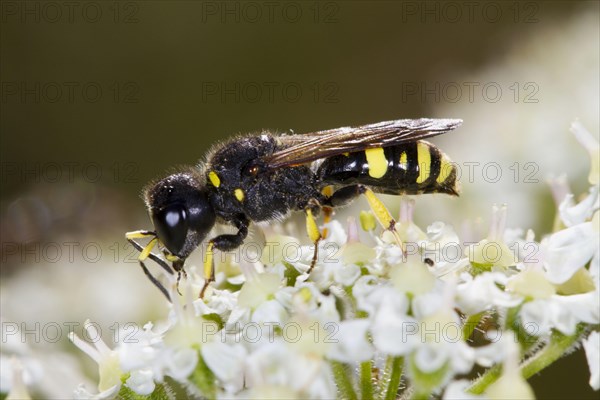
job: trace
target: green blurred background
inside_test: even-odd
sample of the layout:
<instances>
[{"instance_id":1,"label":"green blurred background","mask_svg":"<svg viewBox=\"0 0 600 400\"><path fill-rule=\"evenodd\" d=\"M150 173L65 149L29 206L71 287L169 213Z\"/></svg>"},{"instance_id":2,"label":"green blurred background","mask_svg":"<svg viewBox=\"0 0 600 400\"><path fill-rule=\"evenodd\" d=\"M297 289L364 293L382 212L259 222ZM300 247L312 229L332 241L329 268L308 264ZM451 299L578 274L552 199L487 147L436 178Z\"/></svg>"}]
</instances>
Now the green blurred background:
<instances>
[{"instance_id":1,"label":"green blurred background","mask_svg":"<svg viewBox=\"0 0 600 400\"><path fill-rule=\"evenodd\" d=\"M164 307L135 266L128 264L127 280L122 263L127 254L122 235L127 230L150 227L139 194L145 183L178 164L196 164L213 143L237 133L267 130L301 132L401 118L438 117L465 118L464 129L436 141L458 162L496 160L505 172L517 160L522 174L529 172L522 164L539 160L535 185L520 179L505 184L479 179L464 183L464 202L442 198L417 200L418 220L424 227L440 215L459 225L466 216L487 219L492 202L506 202L518 209L520 198L533 198L534 210L510 213L512 225L548 233L554 208L545 175L565 171L577 194L585 189L586 155L568 134L569 123L577 117L597 136L598 128L598 2L571 1L515 2L314 1L278 2L153 1L27 2L7 1L2 4L0 71L2 84L1 145L2 316L7 320L78 320L93 316L109 324L111 320L142 322L163 313ZM583 353L578 351L531 381L539 398L595 397L587 383L589 374ZM63 243L76 240L75 260L54 259L47 243ZM71 294L71 301L40 299L39 290L51 297L55 285ZM104 252L99 261L79 251L92 241ZM493 83L503 91L498 102L480 89ZM134 305L130 311L114 310L127 301L149 305L142 315ZM118 263L119 269L103 280L105 265ZM525 137L532 126L543 128L529 143ZM102 292L112 287L113 299L105 303ZM469 81L475 87L473 99L468 96Z\"/></svg>"}]
</instances>

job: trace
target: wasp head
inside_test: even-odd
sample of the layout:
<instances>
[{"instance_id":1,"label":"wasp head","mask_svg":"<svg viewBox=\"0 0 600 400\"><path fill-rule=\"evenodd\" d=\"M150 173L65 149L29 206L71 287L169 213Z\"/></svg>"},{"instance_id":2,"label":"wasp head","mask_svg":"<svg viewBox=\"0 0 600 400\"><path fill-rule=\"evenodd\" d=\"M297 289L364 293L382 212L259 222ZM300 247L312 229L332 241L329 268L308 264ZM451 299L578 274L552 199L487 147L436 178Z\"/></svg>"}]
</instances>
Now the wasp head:
<instances>
[{"instance_id":1,"label":"wasp head","mask_svg":"<svg viewBox=\"0 0 600 400\"><path fill-rule=\"evenodd\" d=\"M204 239L215 223L216 215L208 196L208 192L196 175L190 172L184 172L171 175L149 186L144 192L144 198L158 238L170 253L182 260L186 259L190 254Z\"/></svg>"}]
</instances>

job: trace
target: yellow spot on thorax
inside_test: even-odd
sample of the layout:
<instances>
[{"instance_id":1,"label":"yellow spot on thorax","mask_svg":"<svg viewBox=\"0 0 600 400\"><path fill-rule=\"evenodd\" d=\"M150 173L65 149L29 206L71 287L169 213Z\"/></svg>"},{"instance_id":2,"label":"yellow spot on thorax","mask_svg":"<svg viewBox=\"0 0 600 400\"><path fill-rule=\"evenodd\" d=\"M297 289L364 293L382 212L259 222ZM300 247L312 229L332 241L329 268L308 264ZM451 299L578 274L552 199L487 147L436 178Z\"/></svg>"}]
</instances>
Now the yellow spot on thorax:
<instances>
[{"instance_id":1,"label":"yellow spot on thorax","mask_svg":"<svg viewBox=\"0 0 600 400\"><path fill-rule=\"evenodd\" d=\"M419 175L417 178L416 182L421 183L425 181L429 178L431 170L431 157L430 150L428 145L422 142L417 142L417 151L419 171Z\"/></svg>"},{"instance_id":2,"label":"yellow spot on thorax","mask_svg":"<svg viewBox=\"0 0 600 400\"><path fill-rule=\"evenodd\" d=\"M245 195L242 189L238 188L236 190L235 188L234 194L237 200L241 202L244 200L245 196Z\"/></svg>"},{"instance_id":3,"label":"yellow spot on thorax","mask_svg":"<svg viewBox=\"0 0 600 400\"><path fill-rule=\"evenodd\" d=\"M387 171L388 166L388 162L385 156L383 148L374 148L365 150L365 153L369 169L369 175L374 178L380 178L384 176Z\"/></svg>"},{"instance_id":4,"label":"yellow spot on thorax","mask_svg":"<svg viewBox=\"0 0 600 400\"><path fill-rule=\"evenodd\" d=\"M218 188L220 185L220 179L216 173L217 172L211 171L210 171L208 175L209 179L213 186Z\"/></svg>"},{"instance_id":5,"label":"yellow spot on thorax","mask_svg":"<svg viewBox=\"0 0 600 400\"><path fill-rule=\"evenodd\" d=\"M449 159L443 154L442 154L440 162L440 172L436 180L436 182L440 184L446 181L446 180L449 176L454 168Z\"/></svg>"},{"instance_id":6,"label":"yellow spot on thorax","mask_svg":"<svg viewBox=\"0 0 600 400\"><path fill-rule=\"evenodd\" d=\"M333 194L333 186L329 185L329 186L324 187L321 192L325 197L331 197Z\"/></svg>"}]
</instances>

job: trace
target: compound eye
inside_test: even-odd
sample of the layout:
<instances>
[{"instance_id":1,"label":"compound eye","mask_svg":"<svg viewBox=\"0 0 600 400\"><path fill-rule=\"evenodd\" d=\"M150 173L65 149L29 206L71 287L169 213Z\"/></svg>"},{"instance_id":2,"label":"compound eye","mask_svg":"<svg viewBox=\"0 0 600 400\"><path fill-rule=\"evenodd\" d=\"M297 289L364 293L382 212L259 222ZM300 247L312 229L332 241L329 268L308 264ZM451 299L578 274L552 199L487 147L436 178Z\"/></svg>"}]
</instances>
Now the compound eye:
<instances>
[{"instance_id":1,"label":"compound eye","mask_svg":"<svg viewBox=\"0 0 600 400\"><path fill-rule=\"evenodd\" d=\"M188 221L186 208L181 205L171 205L162 209L153 215L153 222L160 240L172 254L176 255L180 254L184 246L188 231Z\"/></svg>"}]
</instances>

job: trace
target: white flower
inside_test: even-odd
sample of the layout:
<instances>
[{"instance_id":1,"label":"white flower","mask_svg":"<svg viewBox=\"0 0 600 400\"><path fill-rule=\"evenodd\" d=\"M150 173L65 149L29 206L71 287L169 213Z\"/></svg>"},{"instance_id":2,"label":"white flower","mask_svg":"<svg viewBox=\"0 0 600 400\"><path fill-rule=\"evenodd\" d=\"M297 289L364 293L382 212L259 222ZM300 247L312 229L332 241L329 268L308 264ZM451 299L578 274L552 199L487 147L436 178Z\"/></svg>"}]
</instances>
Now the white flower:
<instances>
[{"instance_id":1,"label":"white flower","mask_svg":"<svg viewBox=\"0 0 600 400\"><path fill-rule=\"evenodd\" d=\"M462 338L462 327L459 317L453 308L455 293L455 282L451 280L447 282L438 281L439 290L418 296L413 299L413 311L415 316L419 321L420 337L414 356L414 366L419 371L413 371L412 374L433 374L438 371L442 371L445 367L449 367L445 374L436 385L441 385L454 374L461 373L466 373L472 368L474 360L474 350L465 343Z\"/></svg>"},{"instance_id":2,"label":"white flower","mask_svg":"<svg viewBox=\"0 0 600 400\"><path fill-rule=\"evenodd\" d=\"M553 296L549 299L533 300L525 303L522 307L520 314L521 323L528 333L537 336L544 335L549 336L553 328L567 335L574 334L578 323L583 322L594 324L599 322L598 317L598 304L599 298L596 292L591 292L586 294L567 296Z\"/></svg>"},{"instance_id":3,"label":"white flower","mask_svg":"<svg viewBox=\"0 0 600 400\"><path fill-rule=\"evenodd\" d=\"M265 302L260 305L252 312L251 319L252 322L261 323L263 324L266 323L276 324L280 326L284 325L288 321L290 317L287 311L279 301L274 299Z\"/></svg>"},{"instance_id":4,"label":"white flower","mask_svg":"<svg viewBox=\"0 0 600 400\"><path fill-rule=\"evenodd\" d=\"M48 375L47 374L41 361L36 357L26 341L23 340L24 336L18 327L16 323L11 323L1 318L2 342L0 357L0 393L19 392L25 390L24 388L33 386L43 384L44 375ZM15 384L24 385L24 387L15 388Z\"/></svg>"},{"instance_id":5,"label":"white flower","mask_svg":"<svg viewBox=\"0 0 600 400\"><path fill-rule=\"evenodd\" d=\"M73 395L75 399L87 400L91 400L112 399L119 393L120 385L116 385L102 392L96 394L92 393L81 383L74 391Z\"/></svg>"},{"instance_id":6,"label":"white flower","mask_svg":"<svg viewBox=\"0 0 600 400\"><path fill-rule=\"evenodd\" d=\"M508 280L507 276L498 272L486 272L473 277L466 273L461 274L462 283L459 283L457 289L457 303L461 310L470 315L491 309L493 307L497 307L508 308L513 307L521 303L522 299L499 288L499 285L505 286Z\"/></svg>"},{"instance_id":7,"label":"white flower","mask_svg":"<svg viewBox=\"0 0 600 400\"><path fill-rule=\"evenodd\" d=\"M367 331L370 326L370 321L366 319L356 319L354 320L348 320L332 326L336 327L336 333L327 339L335 343L327 354L330 359L348 363L367 361L373 356L373 351L372 346L369 342L367 336Z\"/></svg>"},{"instance_id":8,"label":"white flower","mask_svg":"<svg viewBox=\"0 0 600 400\"><path fill-rule=\"evenodd\" d=\"M408 299L404 295L393 289L389 288L381 288L369 295L365 302L370 306L367 308L377 310L373 317L371 332L376 349L386 354L395 355L405 355L411 352L416 346L420 340L419 331L419 325L417 320L407 314L409 305Z\"/></svg>"},{"instance_id":9,"label":"white flower","mask_svg":"<svg viewBox=\"0 0 600 400\"><path fill-rule=\"evenodd\" d=\"M6 396L6 400L27 400L31 399L26 387L24 380L24 370L22 365L20 361L14 356L11 360L11 364L12 380L10 390Z\"/></svg>"},{"instance_id":10,"label":"white flower","mask_svg":"<svg viewBox=\"0 0 600 400\"><path fill-rule=\"evenodd\" d=\"M487 345L474 348L475 354L475 362L479 365L488 368L500 363L507 357L505 340L514 340L514 334L504 335L502 331L490 330L485 332L485 337L491 342Z\"/></svg>"},{"instance_id":11,"label":"white flower","mask_svg":"<svg viewBox=\"0 0 600 400\"><path fill-rule=\"evenodd\" d=\"M279 275L271 273L264 273L257 276L254 276L246 281L239 293L238 300L238 305L242 307L247 307L253 309L257 307L264 302L271 299L274 294L281 285L281 279Z\"/></svg>"},{"instance_id":12,"label":"white flower","mask_svg":"<svg viewBox=\"0 0 600 400\"><path fill-rule=\"evenodd\" d=\"M87 319L84 324L84 328L87 332L87 336L94 339L93 346L81 339L71 331L68 338L78 347L94 360L98 364L99 372L99 379L98 388L101 398L108 398L118 390L121 384L121 376L124 374L120 367L120 362L118 352L109 348L102 340L99 333L94 324Z\"/></svg>"},{"instance_id":13,"label":"white flower","mask_svg":"<svg viewBox=\"0 0 600 400\"><path fill-rule=\"evenodd\" d=\"M530 386L522 376L519 366L519 348L514 339L502 341L505 345L504 351L507 355L503 367L503 374L498 380L490 385L485 392L488 398L492 400L517 399L535 399L534 394Z\"/></svg>"},{"instance_id":14,"label":"white flower","mask_svg":"<svg viewBox=\"0 0 600 400\"><path fill-rule=\"evenodd\" d=\"M507 215L507 206L498 207L494 204L492 222L490 226L490 231L487 238L482 240L474 245L470 245L467 249L467 254L471 263L477 267L489 270L493 267L506 268L515 265L517 260L515 260L514 254L508 247L504 241L504 237Z\"/></svg>"},{"instance_id":15,"label":"white flower","mask_svg":"<svg viewBox=\"0 0 600 400\"><path fill-rule=\"evenodd\" d=\"M600 390L600 335L597 331L593 331L583 342L583 347L584 347L586 356L590 371L590 378L589 383L591 387L595 390Z\"/></svg>"},{"instance_id":16,"label":"white flower","mask_svg":"<svg viewBox=\"0 0 600 400\"><path fill-rule=\"evenodd\" d=\"M430 272L428 268L421 260L419 256L413 255L409 255L406 262L397 265L390 271L390 278L395 288L405 293L409 293L413 295L419 295L427 292L434 288L436 277Z\"/></svg>"},{"instance_id":17,"label":"white flower","mask_svg":"<svg viewBox=\"0 0 600 400\"><path fill-rule=\"evenodd\" d=\"M210 296L208 300L198 298L192 302L196 310L196 315L214 314L218 314L221 318L225 319L237 305L237 295L226 290L218 290L214 289L214 296Z\"/></svg>"},{"instance_id":18,"label":"white flower","mask_svg":"<svg viewBox=\"0 0 600 400\"><path fill-rule=\"evenodd\" d=\"M185 381L194 370L198 363L198 352L194 349L186 347L182 347L178 348L170 348L163 354L164 360L164 373L181 382Z\"/></svg>"},{"instance_id":19,"label":"white flower","mask_svg":"<svg viewBox=\"0 0 600 400\"><path fill-rule=\"evenodd\" d=\"M581 322L593 324L600 322L600 299L598 287L590 282L590 278L587 270L582 269L568 282L560 286L553 285L537 264L535 265L526 265L522 272L508 279L506 290L523 299L523 304L520 311L520 319L523 326L530 335L539 336L549 336L553 328L567 335L574 335L577 325ZM563 295L556 292L570 290L569 295Z\"/></svg>"},{"instance_id":20,"label":"white flower","mask_svg":"<svg viewBox=\"0 0 600 400\"><path fill-rule=\"evenodd\" d=\"M571 227L580 224L591 218L593 214L599 207L599 186L597 185L590 188L589 193L582 201L575 205L573 194L570 193L566 195L565 199L559 204L559 214L566 227Z\"/></svg>"},{"instance_id":21,"label":"white flower","mask_svg":"<svg viewBox=\"0 0 600 400\"><path fill-rule=\"evenodd\" d=\"M244 382L244 362L247 355L247 351L243 345L238 343L224 343L218 340L203 345L201 350L203 359L214 374L222 383L227 393L235 393L242 389Z\"/></svg>"},{"instance_id":22,"label":"white flower","mask_svg":"<svg viewBox=\"0 0 600 400\"><path fill-rule=\"evenodd\" d=\"M311 398L335 398L336 390L329 364L321 358L298 351L298 347L291 346L280 338L271 343L266 343L258 348L245 359L245 366L246 386L252 388L251 394L261 393L271 387L286 387L294 393L294 397Z\"/></svg>"},{"instance_id":23,"label":"white flower","mask_svg":"<svg viewBox=\"0 0 600 400\"><path fill-rule=\"evenodd\" d=\"M546 269L548 279L555 284L563 283L572 277L575 272L589 262L598 251L600 237L592 222L585 222L560 231L552 234L548 240L542 242L542 249L544 256L544 265Z\"/></svg>"},{"instance_id":24,"label":"white flower","mask_svg":"<svg viewBox=\"0 0 600 400\"><path fill-rule=\"evenodd\" d=\"M148 369L140 369L132 371L129 378L127 379L126 384L127 386L137 393L141 395L149 395L153 392L155 388L154 377L152 370Z\"/></svg>"},{"instance_id":25,"label":"white flower","mask_svg":"<svg viewBox=\"0 0 600 400\"><path fill-rule=\"evenodd\" d=\"M128 338L121 343L116 350L120 361L120 367L123 372L133 371L137 369L141 369L148 368L155 365L159 358L159 354L162 347L162 336L166 327L154 333L152 323L147 323L141 332L132 336L124 334L118 337ZM153 368L158 378L160 375L160 367Z\"/></svg>"},{"instance_id":26,"label":"white flower","mask_svg":"<svg viewBox=\"0 0 600 400\"><path fill-rule=\"evenodd\" d=\"M471 384L469 381L463 379L463 380L454 381L449 384L445 389L443 397L444 400L475 400L480 399L483 397L468 393L467 390Z\"/></svg>"},{"instance_id":27,"label":"white flower","mask_svg":"<svg viewBox=\"0 0 600 400\"><path fill-rule=\"evenodd\" d=\"M539 299L547 299L554 295L556 292L555 286L550 283L546 278L543 272L536 269L526 269L520 273L509 278L506 284L506 290L513 293L517 294L526 298Z\"/></svg>"},{"instance_id":28,"label":"white flower","mask_svg":"<svg viewBox=\"0 0 600 400\"><path fill-rule=\"evenodd\" d=\"M579 121L574 121L571 126L571 131L583 147L588 151L590 158L590 172L588 178L590 184L597 185L600 183L600 145L597 139L594 138L589 131L587 131Z\"/></svg>"},{"instance_id":29,"label":"white flower","mask_svg":"<svg viewBox=\"0 0 600 400\"><path fill-rule=\"evenodd\" d=\"M325 224L323 228L327 231L327 235L323 240L324 243L328 243L335 244L338 249L348 242L348 236L345 230L340 222L336 220L333 220Z\"/></svg>"},{"instance_id":30,"label":"white flower","mask_svg":"<svg viewBox=\"0 0 600 400\"><path fill-rule=\"evenodd\" d=\"M413 221L415 200L414 199L402 196L400 200L400 214L396 226L396 230L403 243L411 243L415 244L427 238L427 236Z\"/></svg>"},{"instance_id":31,"label":"white flower","mask_svg":"<svg viewBox=\"0 0 600 400\"><path fill-rule=\"evenodd\" d=\"M568 183L566 174L561 174L557 176L551 174L546 180L551 190L554 201L556 206L559 207L560 205L571 191Z\"/></svg>"}]
</instances>

